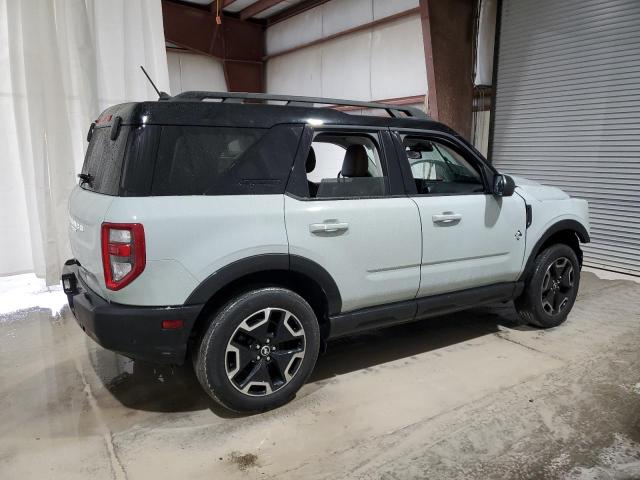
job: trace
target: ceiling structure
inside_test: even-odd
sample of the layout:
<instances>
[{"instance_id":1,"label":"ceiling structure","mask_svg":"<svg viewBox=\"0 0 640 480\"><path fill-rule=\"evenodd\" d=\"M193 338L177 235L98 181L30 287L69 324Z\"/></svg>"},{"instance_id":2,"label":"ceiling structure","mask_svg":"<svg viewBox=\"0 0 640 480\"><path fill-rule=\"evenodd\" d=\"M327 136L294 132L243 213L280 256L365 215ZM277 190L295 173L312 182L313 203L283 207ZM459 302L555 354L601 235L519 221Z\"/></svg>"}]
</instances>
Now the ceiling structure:
<instances>
[{"instance_id":1,"label":"ceiling structure","mask_svg":"<svg viewBox=\"0 0 640 480\"><path fill-rule=\"evenodd\" d=\"M236 16L242 20L247 20L265 23L272 23L288 17L292 14L299 13L301 7L306 7L301 10L315 7L325 1L293 0L189 0L184 0L184 4L191 4L200 7L205 7L214 13L217 6L224 14Z\"/></svg>"},{"instance_id":2,"label":"ceiling structure","mask_svg":"<svg viewBox=\"0 0 640 480\"><path fill-rule=\"evenodd\" d=\"M229 91L264 92L264 62L265 28L268 26L327 2L327 0L162 0L163 18L166 44L168 48L180 48L222 59L225 78Z\"/></svg>"}]
</instances>

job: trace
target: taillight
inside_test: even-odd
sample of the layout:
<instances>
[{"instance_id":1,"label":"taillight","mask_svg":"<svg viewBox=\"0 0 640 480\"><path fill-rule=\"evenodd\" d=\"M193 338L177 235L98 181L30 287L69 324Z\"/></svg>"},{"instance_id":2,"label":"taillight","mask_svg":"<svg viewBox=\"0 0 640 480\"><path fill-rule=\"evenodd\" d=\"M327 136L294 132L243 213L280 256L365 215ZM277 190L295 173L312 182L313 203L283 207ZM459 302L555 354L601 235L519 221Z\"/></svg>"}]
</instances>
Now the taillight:
<instances>
[{"instance_id":1,"label":"taillight","mask_svg":"<svg viewBox=\"0 0 640 480\"><path fill-rule=\"evenodd\" d=\"M118 290L129 284L142 273L145 267L145 242L143 225L138 223L117 224L113 223L103 223L101 233L102 254L104 274L106 287L111 290Z\"/></svg>"}]
</instances>

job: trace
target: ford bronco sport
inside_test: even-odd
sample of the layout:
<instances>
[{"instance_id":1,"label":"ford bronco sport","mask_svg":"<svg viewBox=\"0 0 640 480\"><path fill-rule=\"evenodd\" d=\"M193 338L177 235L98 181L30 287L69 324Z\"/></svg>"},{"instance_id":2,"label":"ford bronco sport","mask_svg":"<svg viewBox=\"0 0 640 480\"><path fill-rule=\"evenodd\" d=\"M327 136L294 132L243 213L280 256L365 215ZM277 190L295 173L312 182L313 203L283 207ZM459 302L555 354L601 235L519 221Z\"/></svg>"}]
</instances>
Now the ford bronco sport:
<instances>
[{"instance_id":1,"label":"ford bronco sport","mask_svg":"<svg viewBox=\"0 0 640 480\"><path fill-rule=\"evenodd\" d=\"M576 299L582 261L580 242L589 242L588 204L552 187L501 174L458 134L411 107L313 98L231 93L188 92L158 101L121 104L107 109L90 127L85 163L69 202L71 248L75 257L65 263L62 281L71 308L81 328L100 345L129 357L155 362L181 364L191 357L202 388L228 409L245 412L270 409L288 402L306 381L325 342L336 337L490 303L512 301L526 322L546 329L564 322ZM385 110L389 117L348 113L349 108Z\"/></svg>"}]
</instances>

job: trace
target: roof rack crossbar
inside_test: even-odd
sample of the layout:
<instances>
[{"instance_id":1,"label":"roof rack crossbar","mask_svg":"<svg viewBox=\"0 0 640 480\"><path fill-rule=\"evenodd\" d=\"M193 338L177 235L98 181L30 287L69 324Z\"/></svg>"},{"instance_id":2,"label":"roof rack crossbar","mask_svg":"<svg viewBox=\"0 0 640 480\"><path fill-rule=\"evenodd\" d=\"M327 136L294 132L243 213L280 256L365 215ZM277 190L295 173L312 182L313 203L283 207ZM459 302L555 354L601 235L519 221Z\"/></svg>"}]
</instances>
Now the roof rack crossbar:
<instances>
[{"instance_id":1,"label":"roof rack crossbar","mask_svg":"<svg viewBox=\"0 0 640 480\"><path fill-rule=\"evenodd\" d=\"M328 98L266 94L257 93L231 92L188 91L177 95L171 98L171 101L200 101L213 99L217 99L226 103L240 103L245 100L277 101L283 102L288 106L315 106L315 104L321 104L323 108L336 106L355 107L360 107L364 109L379 109L384 110L392 117L398 117L429 118L423 111L417 108L403 105L397 105L373 102L369 102Z\"/></svg>"}]
</instances>

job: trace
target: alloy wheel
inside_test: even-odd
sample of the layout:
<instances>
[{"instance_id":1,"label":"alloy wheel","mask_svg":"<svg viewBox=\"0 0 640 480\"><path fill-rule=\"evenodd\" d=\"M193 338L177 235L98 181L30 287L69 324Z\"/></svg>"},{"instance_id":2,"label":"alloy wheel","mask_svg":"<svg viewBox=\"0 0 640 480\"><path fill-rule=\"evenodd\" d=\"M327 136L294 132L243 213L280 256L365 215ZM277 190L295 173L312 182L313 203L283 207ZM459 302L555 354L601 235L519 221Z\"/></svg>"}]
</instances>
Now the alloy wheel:
<instances>
[{"instance_id":1,"label":"alloy wheel","mask_svg":"<svg viewBox=\"0 0 640 480\"><path fill-rule=\"evenodd\" d=\"M233 386L242 393L252 396L261 396L268 395L278 390L290 382L297 372L305 356L306 338L302 324L295 315L285 309L269 307L258 311L243 320L231 336L226 348L225 357L225 370L228 378Z\"/></svg>"},{"instance_id":2,"label":"alloy wheel","mask_svg":"<svg viewBox=\"0 0 640 480\"><path fill-rule=\"evenodd\" d=\"M569 303L574 290L574 269L572 264L568 258L564 257L560 257L550 264L546 271L542 281L542 287L541 298L543 310L550 315L556 315L562 312Z\"/></svg>"}]
</instances>

